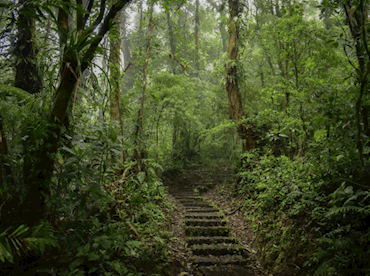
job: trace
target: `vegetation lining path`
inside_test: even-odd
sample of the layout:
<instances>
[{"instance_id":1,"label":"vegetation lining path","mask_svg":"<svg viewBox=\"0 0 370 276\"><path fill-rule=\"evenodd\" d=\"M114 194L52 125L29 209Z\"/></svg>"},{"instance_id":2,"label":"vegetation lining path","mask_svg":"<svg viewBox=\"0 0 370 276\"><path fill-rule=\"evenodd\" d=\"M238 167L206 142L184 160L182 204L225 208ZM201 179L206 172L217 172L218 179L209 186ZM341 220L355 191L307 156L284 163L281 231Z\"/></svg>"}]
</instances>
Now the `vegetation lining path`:
<instances>
[{"instance_id":1,"label":"vegetation lining path","mask_svg":"<svg viewBox=\"0 0 370 276\"><path fill-rule=\"evenodd\" d=\"M216 185L217 183L230 177L232 173L230 169L219 171L212 177L210 171L196 168L185 171L182 176L178 175L176 182L171 185L170 192L185 209L184 224L186 240L188 245L192 251L193 255L190 259L196 276L197 275L255 275L255 269L251 266L250 253L246 248L238 243L238 239L232 236L225 217L222 211L213 203L201 196L199 196L193 191L204 191Z\"/></svg>"}]
</instances>

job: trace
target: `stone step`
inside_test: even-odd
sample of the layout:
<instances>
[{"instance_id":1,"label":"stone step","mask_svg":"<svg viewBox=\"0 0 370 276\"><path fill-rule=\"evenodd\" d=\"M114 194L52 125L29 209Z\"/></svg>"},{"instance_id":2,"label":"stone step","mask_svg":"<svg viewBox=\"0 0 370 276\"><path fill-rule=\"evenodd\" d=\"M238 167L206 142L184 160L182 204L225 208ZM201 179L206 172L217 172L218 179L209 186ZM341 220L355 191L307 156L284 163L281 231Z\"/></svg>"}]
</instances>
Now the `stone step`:
<instances>
[{"instance_id":1,"label":"stone step","mask_svg":"<svg viewBox=\"0 0 370 276\"><path fill-rule=\"evenodd\" d=\"M212 207L208 202L200 201L198 202L185 202L181 204L184 205L186 207Z\"/></svg>"},{"instance_id":2,"label":"stone step","mask_svg":"<svg viewBox=\"0 0 370 276\"><path fill-rule=\"evenodd\" d=\"M193 215L195 213L200 213L198 214L207 213L219 213L219 210L217 208L211 207L203 207L197 206L199 207L193 206L191 207L185 207L186 210L189 215Z\"/></svg>"},{"instance_id":3,"label":"stone step","mask_svg":"<svg viewBox=\"0 0 370 276\"><path fill-rule=\"evenodd\" d=\"M193 192L191 193L170 193L175 197L189 197L189 196L191 197L198 196Z\"/></svg>"},{"instance_id":4,"label":"stone step","mask_svg":"<svg viewBox=\"0 0 370 276\"><path fill-rule=\"evenodd\" d=\"M218 212L190 212L185 215L185 218L195 218L208 219L224 217Z\"/></svg>"},{"instance_id":5,"label":"stone step","mask_svg":"<svg viewBox=\"0 0 370 276\"><path fill-rule=\"evenodd\" d=\"M204 201L204 198L200 197L201 196L192 195L188 195L186 196L182 196L184 197L179 196L178 199L181 203L181 200L196 200L200 199Z\"/></svg>"},{"instance_id":6,"label":"stone step","mask_svg":"<svg viewBox=\"0 0 370 276\"><path fill-rule=\"evenodd\" d=\"M197 269L196 275L209 276L223 276L227 275L238 276L255 275L253 268L249 268L248 266L240 265L220 265L216 266L208 266L210 267L204 266L199 266Z\"/></svg>"},{"instance_id":7,"label":"stone step","mask_svg":"<svg viewBox=\"0 0 370 276\"><path fill-rule=\"evenodd\" d=\"M203 203L205 202L203 198L199 197L193 197L191 198L185 198L179 199L177 200L181 203L199 203L199 202Z\"/></svg>"},{"instance_id":8,"label":"stone step","mask_svg":"<svg viewBox=\"0 0 370 276\"><path fill-rule=\"evenodd\" d=\"M234 243L234 244L238 242L238 240L234 238L230 237L221 236L205 237L200 236L198 237L191 237L187 238L187 241L189 245L200 244L216 244L223 243L227 244Z\"/></svg>"},{"instance_id":9,"label":"stone step","mask_svg":"<svg viewBox=\"0 0 370 276\"><path fill-rule=\"evenodd\" d=\"M191 246L191 248L193 252L193 254L198 255L211 255L215 256L230 255L243 255L246 251L242 246L234 244L207 244L199 245L200 244Z\"/></svg>"},{"instance_id":10,"label":"stone step","mask_svg":"<svg viewBox=\"0 0 370 276\"><path fill-rule=\"evenodd\" d=\"M220 218L218 219L186 219L185 221L185 225L188 226L224 226L226 225L226 221Z\"/></svg>"},{"instance_id":11,"label":"stone step","mask_svg":"<svg viewBox=\"0 0 370 276\"><path fill-rule=\"evenodd\" d=\"M185 226L185 235L190 236L228 236L229 234L229 228L225 226L214 226L210 227L196 226Z\"/></svg>"},{"instance_id":12,"label":"stone step","mask_svg":"<svg viewBox=\"0 0 370 276\"><path fill-rule=\"evenodd\" d=\"M242 256L238 255L232 255L214 256L210 255L212 256L194 256L190 259L195 265L202 266L223 265L244 265L248 263L248 260Z\"/></svg>"}]
</instances>

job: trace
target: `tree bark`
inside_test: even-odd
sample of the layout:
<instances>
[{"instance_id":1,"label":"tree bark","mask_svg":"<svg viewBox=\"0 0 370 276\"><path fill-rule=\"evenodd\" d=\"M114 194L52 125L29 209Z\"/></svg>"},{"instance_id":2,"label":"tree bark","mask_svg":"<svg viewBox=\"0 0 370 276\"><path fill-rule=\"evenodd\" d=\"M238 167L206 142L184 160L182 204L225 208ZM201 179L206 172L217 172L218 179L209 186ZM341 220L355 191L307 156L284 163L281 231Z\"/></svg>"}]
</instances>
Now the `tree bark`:
<instances>
[{"instance_id":1,"label":"tree bark","mask_svg":"<svg viewBox=\"0 0 370 276\"><path fill-rule=\"evenodd\" d=\"M223 53L227 52L227 42L228 36L226 28L226 24L227 24L226 20L226 16L224 7L222 4L218 5L217 5L215 1L211 0L207 0L208 3L212 6L214 10L218 12L220 16L219 25L219 29L221 34L221 38L223 49Z\"/></svg>"},{"instance_id":2,"label":"tree bark","mask_svg":"<svg viewBox=\"0 0 370 276\"><path fill-rule=\"evenodd\" d=\"M122 91L123 95L127 94L128 90L129 90L133 87L134 83L134 79L133 72L132 70L128 70L129 65L131 61L131 57L130 46L131 44L129 39L128 38L126 28L126 23L127 17L125 12L123 12L122 15L122 35L123 43L122 48L124 60L124 65L125 71L123 76L122 87Z\"/></svg>"},{"instance_id":3,"label":"tree bark","mask_svg":"<svg viewBox=\"0 0 370 276\"><path fill-rule=\"evenodd\" d=\"M353 5L350 1L346 1L343 6L347 19L347 23L350 29L355 48L358 66L357 70L357 79L359 86L359 91L355 105L355 119L357 131L356 136L356 144L362 169L364 172L364 166L363 145L361 137L363 132L361 120L362 103L362 99L368 87L368 76L370 72L370 54L367 42L368 41L367 37L368 33L366 25L368 18L368 14L367 7L364 0L360 0L358 5Z\"/></svg>"},{"instance_id":4,"label":"tree bark","mask_svg":"<svg viewBox=\"0 0 370 276\"><path fill-rule=\"evenodd\" d=\"M199 31L200 26L199 7L199 0L196 0L196 4L195 19L195 64L197 72L199 71L199 51L200 45L199 36L200 29Z\"/></svg>"},{"instance_id":5,"label":"tree bark","mask_svg":"<svg viewBox=\"0 0 370 276\"><path fill-rule=\"evenodd\" d=\"M170 11L169 9L166 13L167 17L167 23L169 35L170 47L172 56L175 56L176 52L176 47L175 40L173 32L173 29L171 21ZM173 73L174 75L175 73L175 61L171 59L170 61ZM166 1L167 3L168 6L168 1Z\"/></svg>"},{"instance_id":6,"label":"tree bark","mask_svg":"<svg viewBox=\"0 0 370 276\"><path fill-rule=\"evenodd\" d=\"M14 86L22 89L32 94L40 92L42 85L42 80L39 67L36 60L37 50L35 45L36 35L35 23L34 19L27 15L27 11L34 9L28 0L20 0L19 3L24 6L19 10L19 17L17 21L17 29L18 27L17 40L14 48L15 62L15 79Z\"/></svg>"},{"instance_id":7,"label":"tree bark","mask_svg":"<svg viewBox=\"0 0 370 276\"><path fill-rule=\"evenodd\" d=\"M256 145L254 134L251 128L247 127L246 123L242 121L244 114L238 83L237 65L238 59L238 44L239 28L239 24L237 20L239 16L239 0L229 0L229 24L228 29L229 33L228 56L228 62L226 65L226 88L232 117L235 121L237 125L237 131L240 137L243 141L243 150L249 150L254 149Z\"/></svg>"},{"instance_id":8,"label":"tree bark","mask_svg":"<svg viewBox=\"0 0 370 276\"><path fill-rule=\"evenodd\" d=\"M121 81L121 76L120 67L121 63L120 56L121 45L120 22L120 18L118 14L114 19L114 24L110 32L110 51L109 62L110 82L112 86L110 96L110 117L111 121L117 121L118 125L116 131L118 135L123 136L122 125L121 103L121 99L120 95L121 91L120 87ZM119 160L123 165L124 159L124 154L122 151Z\"/></svg>"},{"instance_id":9,"label":"tree bark","mask_svg":"<svg viewBox=\"0 0 370 276\"><path fill-rule=\"evenodd\" d=\"M7 142L3 127L3 118L1 114L0 115L0 190L5 185L11 185L14 183L12 175L11 167L6 162L6 158L8 154L8 149Z\"/></svg>"},{"instance_id":10,"label":"tree bark","mask_svg":"<svg viewBox=\"0 0 370 276\"><path fill-rule=\"evenodd\" d=\"M148 31L147 46L146 53L143 70L143 88L141 100L141 104L139 113L138 130L138 143L136 155L137 167L138 171L143 171L143 167L142 160L145 155L143 145L143 122L144 106L146 93L147 77L147 72L149 61L149 57L151 45L152 22L152 18L154 3L154 1L152 1L150 9L149 21L148 26Z\"/></svg>"},{"instance_id":11,"label":"tree bark","mask_svg":"<svg viewBox=\"0 0 370 276\"><path fill-rule=\"evenodd\" d=\"M105 35L109 30L110 26L110 22L123 7L131 1L127 0L125 1L119 1L117 4L113 5L100 24L100 28L96 36L92 37L91 31L89 31L89 36L91 40L90 46L82 56L81 61L81 65L79 66L78 58L67 48L63 55L61 79L60 83L55 93L54 103L51 111L45 131L45 136L43 145L37 156L37 160L32 171L27 177L29 189L21 209L23 216L23 222L31 226L36 224L40 219L44 218L45 210L45 196L50 195L50 188L51 178L53 174L54 166L54 157L58 149L62 128L67 109L76 84L80 75L85 71L94 57L97 47Z\"/></svg>"}]
</instances>

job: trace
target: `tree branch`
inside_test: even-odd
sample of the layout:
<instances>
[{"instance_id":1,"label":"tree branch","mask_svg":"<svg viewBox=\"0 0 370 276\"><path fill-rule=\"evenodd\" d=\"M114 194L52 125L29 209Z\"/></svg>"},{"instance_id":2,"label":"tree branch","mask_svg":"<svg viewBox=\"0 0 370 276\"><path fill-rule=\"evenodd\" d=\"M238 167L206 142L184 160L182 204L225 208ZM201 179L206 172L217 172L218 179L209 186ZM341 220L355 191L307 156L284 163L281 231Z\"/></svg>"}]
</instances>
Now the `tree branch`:
<instances>
[{"instance_id":1,"label":"tree branch","mask_svg":"<svg viewBox=\"0 0 370 276\"><path fill-rule=\"evenodd\" d=\"M83 57L83 61L81 67L81 71L84 71L88 66L91 61L94 57L94 54L97 48L104 36L108 31L109 30L110 20L114 18L119 11L126 5L132 1L133 0L122 0L117 3L113 5L104 20L104 21L101 26L97 35L94 39L94 40L90 45L89 49L86 52ZM105 3L105 0L101 1Z\"/></svg>"},{"instance_id":2,"label":"tree branch","mask_svg":"<svg viewBox=\"0 0 370 276\"><path fill-rule=\"evenodd\" d=\"M87 21L91 13L92 8L94 3L94 0L90 0L87 8L87 12L84 17L82 28L82 30L85 28Z\"/></svg>"}]
</instances>

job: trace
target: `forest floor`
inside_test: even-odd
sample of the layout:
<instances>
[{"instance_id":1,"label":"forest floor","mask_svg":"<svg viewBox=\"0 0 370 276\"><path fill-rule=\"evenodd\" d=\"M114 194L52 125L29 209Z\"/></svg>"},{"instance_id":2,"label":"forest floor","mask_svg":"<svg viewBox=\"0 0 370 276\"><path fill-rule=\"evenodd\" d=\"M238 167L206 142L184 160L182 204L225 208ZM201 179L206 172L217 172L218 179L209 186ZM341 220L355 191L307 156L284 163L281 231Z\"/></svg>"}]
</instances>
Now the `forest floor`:
<instances>
[{"instance_id":1,"label":"forest floor","mask_svg":"<svg viewBox=\"0 0 370 276\"><path fill-rule=\"evenodd\" d=\"M266 275L258 260L258 251L254 245L255 237L244 217L244 211L240 210L239 205L240 199L234 198L224 184L232 181L230 163L224 163L212 168L193 168L181 171L179 170L168 172L164 175L165 185L169 186L169 199L176 209L170 215L169 230L174 233L170 243L172 251L172 260L170 275L178 276L193 275L210 275L215 276L219 275L230 276L252 275L257 276ZM220 221L224 222L227 229L227 234L208 234L208 238L206 234L189 233L189 228L204 231L204 223L209 223L204 217L189 219L189 214L204 215L211 215L212 208L216 208L215 212L220 213ZM214 244L199 244L192 244L195 239L209 240L216 239L226 239L234 244L226 242ZM187 198L198 199L198 194L201 201L192 202L190 206ZM189 226L189 221L198 221L196 227ZM236 254L229 249L234 247L238 247ZM200 210L196 213L188 213L194 211L194 207ZM202 213L202 209L209 213ZM216 246L219 252L214 251ZM194 188L196 193L192 194ZM203 250L199 254L199 249Z\"/></svg>"}]
</instances>

